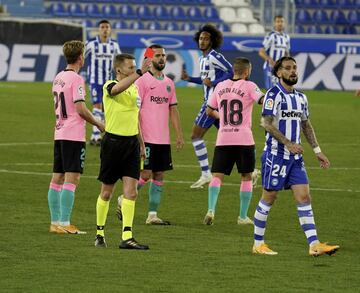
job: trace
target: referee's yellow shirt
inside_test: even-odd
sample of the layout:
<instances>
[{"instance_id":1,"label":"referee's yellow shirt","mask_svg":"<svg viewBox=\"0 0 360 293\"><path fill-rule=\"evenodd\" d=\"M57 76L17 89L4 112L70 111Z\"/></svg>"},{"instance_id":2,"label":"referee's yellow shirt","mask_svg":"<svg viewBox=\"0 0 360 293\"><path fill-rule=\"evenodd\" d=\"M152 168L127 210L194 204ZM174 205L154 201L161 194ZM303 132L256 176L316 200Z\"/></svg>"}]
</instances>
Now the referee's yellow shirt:
<instances>
[{"instance_id":1,"label":"referee's yellow shirt","mask_svg":"<svg viewBox=\"0 0 360 293\"><path fill-rule=\"evenodd\" d=\"M105 120L105 131L116 135L125 136L133 136L138 134L138 115L139 111L138 100L138 92L137 87L133 84L128 88L124 91L114 96L110 96L107 89L110 84L119 82L115 80L109 80L104 84L103 89L103 101Z\"/></svg>"}]
</instances>

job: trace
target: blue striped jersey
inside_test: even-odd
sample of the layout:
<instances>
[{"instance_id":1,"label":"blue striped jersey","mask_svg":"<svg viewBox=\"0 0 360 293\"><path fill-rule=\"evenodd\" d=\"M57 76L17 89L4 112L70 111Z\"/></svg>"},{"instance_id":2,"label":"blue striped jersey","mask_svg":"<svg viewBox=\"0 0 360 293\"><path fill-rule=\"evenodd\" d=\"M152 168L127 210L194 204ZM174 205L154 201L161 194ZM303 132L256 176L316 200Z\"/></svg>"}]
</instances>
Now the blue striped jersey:
<instances>
[{"instance_id":1,"label":"blue striped jersey","mask_svg":"<svg viewBox=\"0 0 360 293\"><path fill-rule=\"evenodd\" d=\"M115 39L109 39L107 43L102 43L98 36L92 39L91 39L86 42L85 57L87 60L87 76L88 74L90 84L102 85L108 80L112 79L112 68L113 60L114 56L121 53L120 47Z\"/></svg>"},{"instance_id":2,"label":"blue striped jersey","mask_svg":"<svg viewBox=\"0 0 360 293\"><path fill-rule=\"evenodd\" d=\"M212 93L216 85L220 82L227 79L232 78L233 75L232 66L225 58L222 54L212 49L206 56L199 56L200 68L200 74L201 84L204 79L209 78L212 83L212 87L208 87L203 84L204 96L204 100L207 101L209 97Z\"/></svg>"},{"instance_id":3,"label":"blue striped jersey","mask_svg":"<svg viewBox=\"0 0 360 293\"><path fill-rule=\"evenodd\" d=\"M286 53L290 51L290 38L288 34L282 32L282 33L277 31L273 31L268 33L265 37L263 41L263 46L265 50L267 55L269 56L275 61L276 61L287 54ZM264 69L268 67L269 67L269 65L267 61L264 64Z\"/></svg>"},{"instance_id":4,"label":"blue striped jersey","mask_svg":"<svg viewBox=\"0 0 360 293\"><path fill-rule=\"evenodd\" d=\"M266 94L264 99L262 111L262 116L269 115L274 116L274 125L286 138L295 143L300 144L301 140L300 136L301 130L301 122L307 120L309 116L308 103L306 95L299 91L295 90L292 92L288 92L278 83L277 85L269 89ZM302 156L297 154L291 154L285 145L280 143L267 132L266 133L266 138L264 151L266 151L276 156L282 157L284 159L289 159L291 158L298 159Z\"/></svg>"}]
</instances>

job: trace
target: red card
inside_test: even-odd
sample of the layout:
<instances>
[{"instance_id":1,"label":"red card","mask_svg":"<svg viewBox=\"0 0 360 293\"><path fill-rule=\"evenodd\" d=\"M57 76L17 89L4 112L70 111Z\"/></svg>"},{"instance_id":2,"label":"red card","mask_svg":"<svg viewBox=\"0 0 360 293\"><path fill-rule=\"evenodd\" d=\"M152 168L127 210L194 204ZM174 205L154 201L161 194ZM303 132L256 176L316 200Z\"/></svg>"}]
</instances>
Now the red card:
<instances>
[{"instance_id":1,"label":"red card","mask_svg":"<svg viewBox=\"0 0 360 293\"><path fill-rule=\"evenodd\" d=\"M154 56L154 50L151 48L147 48L144 54L145 59L146 58L150 58L151 60Z\"/></svg>"}]
</instances>

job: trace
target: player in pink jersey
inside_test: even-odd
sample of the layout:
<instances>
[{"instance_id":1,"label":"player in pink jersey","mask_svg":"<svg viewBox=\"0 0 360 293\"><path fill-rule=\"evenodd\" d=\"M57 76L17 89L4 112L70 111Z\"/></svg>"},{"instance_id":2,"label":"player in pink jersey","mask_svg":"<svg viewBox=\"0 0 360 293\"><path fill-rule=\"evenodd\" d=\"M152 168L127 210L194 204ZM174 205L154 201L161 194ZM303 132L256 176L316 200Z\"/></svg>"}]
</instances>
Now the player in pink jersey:
<instances>
[{"instance_id":1,"label":"player in pink jersey","mask_svg":"<svg viewBox=\"0 0 360 293\"><path fill-rule=\"evenodd\" d=\"M64 44L63 48L63 52L67 62L67 66L65 70L58 73L53 82L52 90L54 98L56 122L54 140L54 158L53 173L48 193L48 201L51 218L50 232L62 234L66 233L71 234L86 234L70 223L71 213L74 201L74 193L84 167L85 153L85 130L86 121L98 127L100 131L104 131L104 124L95 118L87 108L85 102L85 87L83 78L77 73L84 64L84 44L80 41L69 41Z\"/></svg>"},{"instance_id":2,"label":"player in pink jersey","mask_svg":"<svg viewBox=\"0 0 360 293\"><path fill-rule=\"evenodd\" d=\"M218 132L212 167L211 171L213 176L209 184L208 193L208 211L204 219L204 224L211 225L214 219L216 204L224 174L230 175L235 163L240 174L241 172L240 197L240 213L238 219L238 224L253 224L252 220L247 216L247 213L252 195L252 173L255 167L255 144L251 130L252 112L254 102L261 104L264 95L254 82L248 81L251 73L251 64L249 60L245 58L236 58L233 66L234 74L233 79L226 80L218 84L215 89L208 102L207 109L208 115L220 120L220 126Z\"/></svg>"},{"instance_id":3,"label":"player in pink jersey","mask_svg":"<svg viewBox=\"0 0 360 293\"><path fill-rule=\"evenodd\" d=\"M155 44L149 47L154 51L154 55L152 59L152 66L150 70L136 81L139 93L141 103L140 110L140 125L142 134L145 144L145 152L144 169L142 170L138 184L138 189L145 185L148 180L151 179L149 191L149 203L148 216L146 220L146 224L164 225L169 225L170 221L165 221L157 217L157 212L161 199L164 174L165 171L173 169L172 164L169 127L169 117L175 131L176 137L176 146L177 150L181 149L184 144L179 115L177 108L177 102L174 82L161 72L166 66L166 58L165 49L160 45ZM121 219L121 206L122 196L118 199L119 205L117 211L119 219Z\"/></svg>"}]
</instances>

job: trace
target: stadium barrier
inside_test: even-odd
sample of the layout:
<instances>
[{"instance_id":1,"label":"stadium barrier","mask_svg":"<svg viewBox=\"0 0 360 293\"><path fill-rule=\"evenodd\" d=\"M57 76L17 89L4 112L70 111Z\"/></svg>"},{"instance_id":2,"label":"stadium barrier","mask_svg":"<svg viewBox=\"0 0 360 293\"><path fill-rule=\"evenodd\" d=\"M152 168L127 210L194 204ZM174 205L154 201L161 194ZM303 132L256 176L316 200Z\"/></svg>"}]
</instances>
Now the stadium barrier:
<instances>
[{"instance_id":1,"label":"stadium barrier","mask_svg":"<svg viewBox=\"0 0 360 293\"><path fill-rule=\"evenodd\" d=\"M9 81L52 81L58 71L65 66L65 61L62 55L62 47L63 43L69 40L84 40L85 33L81 25L71 24L56 21L44 20L2 19L0 22L0 80Z\"/></svg>"},{"instance_id":2,"label":"stadium barrier","mask_svg":"<svg viewBox=\"0 0 360 293\"><path fill-rule=\"evenodd\" d=\"M15 81L51 81L57 72L64 68L65 62L62 57L61 46L65 41L73 39L84 39L84 31L80 25L49 21L0 20L0 80ZM291 39L291 53L297 59L299 74L298 88L305 89L354 90L360 88L360 36L324 36L294 35ZM134 54L139 65L142 60L144 49L151 44L158 43L166 48L168 56L168 61L165 72L175 80L177 86L196 86L180 80L181 70L185 67L190 76L199 76L199 67L198 60L200 53L193 39L192 33L166 33L143 31L127 31L117 31L117 38L123 52ZM253 65L252 80L264 88L262 61L257 52L262 45L263 36L236 36L226 33L224 43L220 51L231 63L238 56L249 58ZM96 29L90 33L96 33Z\"/></svg>"}]
</instances>

